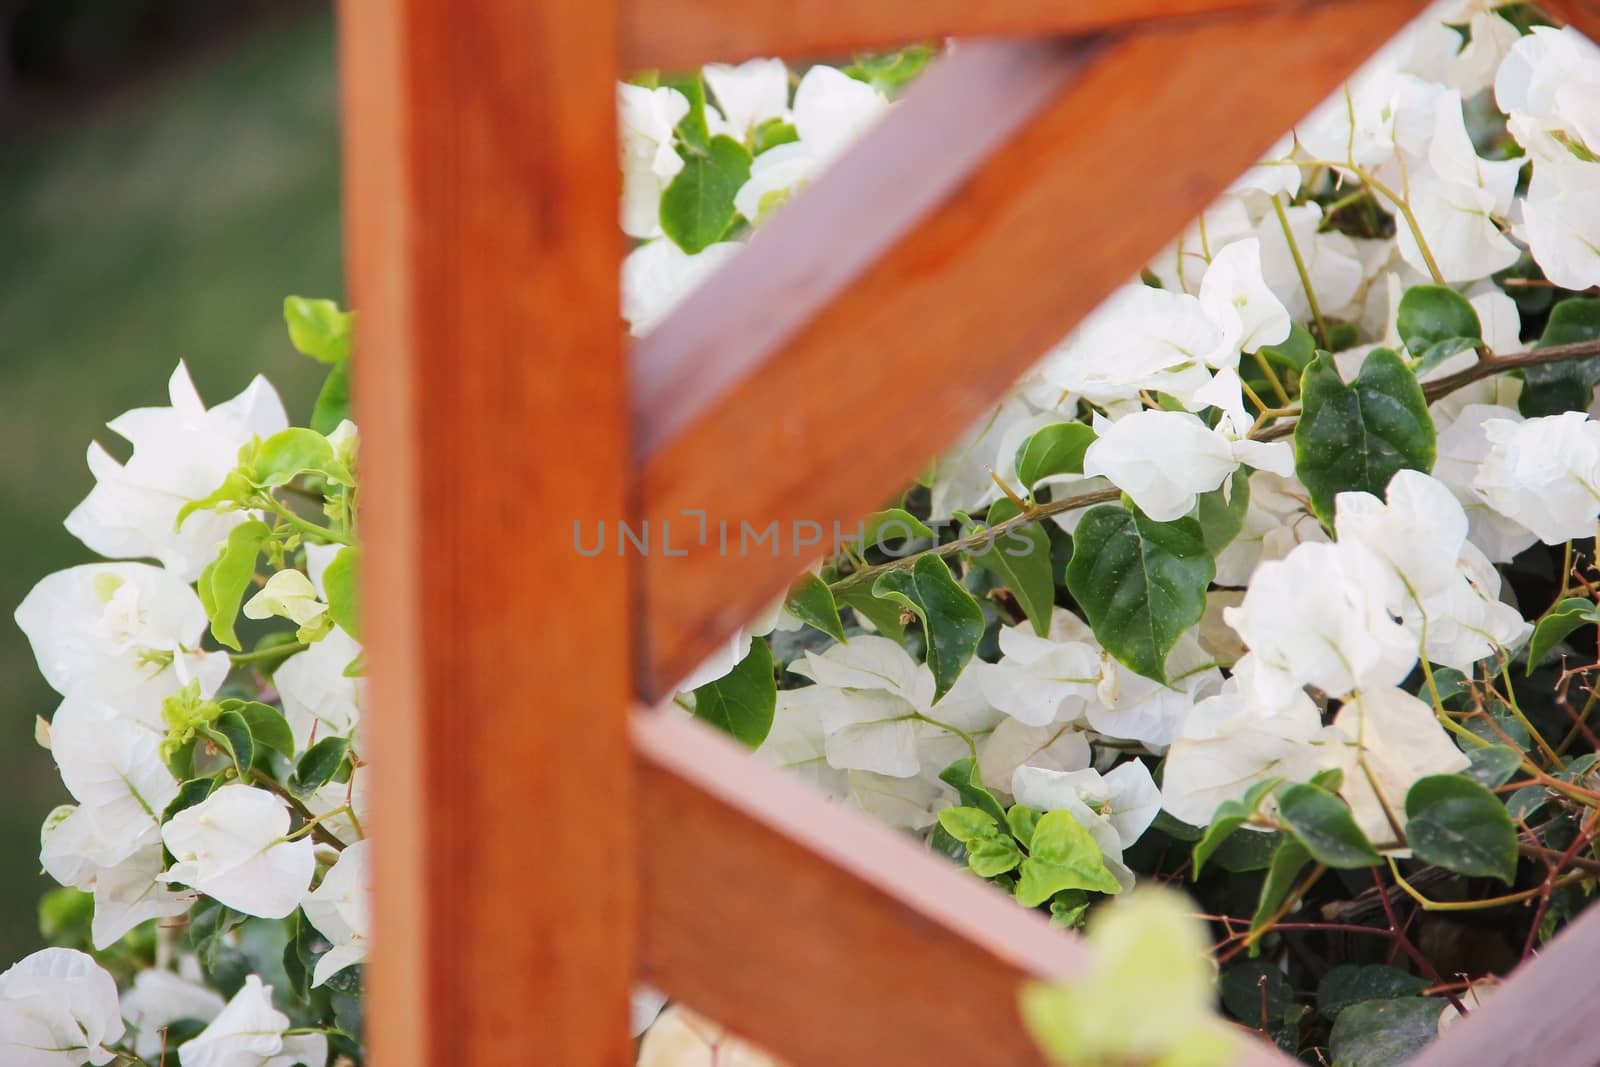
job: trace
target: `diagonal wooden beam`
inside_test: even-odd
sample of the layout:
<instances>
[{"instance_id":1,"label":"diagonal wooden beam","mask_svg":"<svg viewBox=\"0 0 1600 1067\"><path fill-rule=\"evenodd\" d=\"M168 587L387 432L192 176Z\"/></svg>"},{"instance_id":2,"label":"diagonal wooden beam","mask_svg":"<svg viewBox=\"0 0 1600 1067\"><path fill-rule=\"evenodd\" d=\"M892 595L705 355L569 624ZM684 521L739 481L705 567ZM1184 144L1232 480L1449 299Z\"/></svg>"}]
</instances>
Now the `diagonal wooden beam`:
<instances>
[{"instance_id":1,"label":"diagonal wooden beam","mask_svg":"<svg viewBox=\"0 0 1600 1067\"><path fill-rule=\"evenodd\" d=\"M1595 976L1595 959L1600 953L1600 909L1591 909L1564 930L1532 960L1513 970L1503 985L1488 992L1482 1006L1455 1024L1411 1062L1412 1067L1520 1067L1534 1063L1542 1067L1590 1067L1598 1061L1593 1035L1593 1011L1600 983Z\"/></svg>"},{"instance_id":2,"label":"diagonal wooden beam","mask_svg":"<svg viewBox=\"0 0 1600 1067\"><path fill-rule=\"evenodd\" d=\"M1560 21L1573 26L1592 40L1600 44L1600 0L1543 0L1538 6L1545 8Z\"/></svg>"},{"instance_id":3,"label":"diagonal wooden beam","mask_svg":"<svg viewBox=\"0 0 1600 1067\"><path fill-rule=\"evenodd\" d=\"M1023 980L1079 974L1089 960L1083 943L900 834L822 798L803 782L757 762L732 742L673 710L635 712L632 728L637 764L641 897L641 977L793 1064L1041 1065L1018 1016L1017 999ZM1290 1062L1268 1046L1251 1041L1239 1066L1288 1067Z\"/></svg>"},{"instance_id":4,"label":"diagonal wooden beam","mask_svg":"<svg viewBox=\"0 0 1600 1067\"><path fill-rule=\"evenodd\" d=\"M675 523L671 556L657 549L643 561L644 646L638 688L645 699L665 693L731 630L770 600L825 543L792 551L793 523L847 523L880 505L1118 284L1137 270L1283 133L1422 7L1421 0L1347 0L1139 29L1080 49L1046 42L963 47L836 165L757 234L751 245L634 349L634 412L639 454L638 514ZM740 522L759 532L778 522L782 545L740 551ZM990 157L946 166L940 153L975 140L996 145ZM1014 70L1049 86L1042 100L1016 85ZM699 544L688 511L706 511L711 537ZM717 538L719 519L730 523L730 543Z\"/></svg>"},{"instance_id":5,"label":"diagonal wooden beam","mask_svg":"<svg viewBox=\"0 0 1600 1067\"><path fill-rule=\"evenodd\" d=\"M346 0L339 9L351 289L361 312L356 388L363 440L364 618L372 697L359 744L373 782L375 944L367 1009L372 1061L388 1065L541 1063L575 1067L624 1067L634 1061L627 1025L635 927L627 668L627 559L575 559L569 533L551 513L614 514L623 506L627 429L617 302L615 12L612 1L484 0L465 9L446 0ZM585 803L598 785L604 804Z\"/></svg>"},{"instance_id":6,"label":"diagonal wooden beam","mask_svg":"<svg viewBox=\"0 0 1600 1067\"><path fill-rule=\"evenodd\" d=\"M624 70L682 70L710 62L734 62L753 57L841 57L863 50L894 47L945 37L1068 35L1149 21L1284 4L1287 0L987 0L981 4L965 0L814 0L810 3L770 0L624 0L621 15Z\"/></svg>"}]
</instances>

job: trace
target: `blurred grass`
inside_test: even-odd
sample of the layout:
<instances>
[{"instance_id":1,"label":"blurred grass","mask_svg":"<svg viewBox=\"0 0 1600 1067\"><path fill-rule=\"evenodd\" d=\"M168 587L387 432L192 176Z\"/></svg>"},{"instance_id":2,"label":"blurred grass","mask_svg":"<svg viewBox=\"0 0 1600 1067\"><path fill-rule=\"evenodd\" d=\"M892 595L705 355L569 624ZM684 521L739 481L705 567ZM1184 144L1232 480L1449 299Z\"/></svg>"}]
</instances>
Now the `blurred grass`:
<instances>
[{"instance_id":1,"label":"blurred grass","mask_svg":"<svg viewBox=\"0 0 1600 1067\"><path fill-rule=\"evenodd\" d=\"M67 799L48 755L32 743L34 716L51 714L58 699L44 684L9 613L43 575L93 558L60 524L91 486L83 451L95 437L124 457L104 423L126 408L165 404L165 381L179 358L186 361L203 397L212 404L235 394L259 371L275 382L294 421L306 420L322 368L292 351L283 332L280 302L288 294L340 296L339 170L332 20L325 11L284 18L190 61L27 140L0 147L0 556L0 776L8 802L0 810L0 969L38 945L34 900L52 882L37 872L37 827L51 807Z\"/></svg>"}]
</instances>

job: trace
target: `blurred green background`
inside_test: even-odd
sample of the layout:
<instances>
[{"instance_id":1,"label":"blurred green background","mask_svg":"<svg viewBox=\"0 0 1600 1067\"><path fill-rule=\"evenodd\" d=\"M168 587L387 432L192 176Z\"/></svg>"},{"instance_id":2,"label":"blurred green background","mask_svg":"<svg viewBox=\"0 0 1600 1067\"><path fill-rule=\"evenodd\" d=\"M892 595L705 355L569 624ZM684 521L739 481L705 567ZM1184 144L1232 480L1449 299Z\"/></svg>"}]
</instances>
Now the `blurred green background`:
<instances>
[{"instance_id":1,"label":"blurred green background","mask_svg":"<svg viewBox=\"0 0 1600 1067\"><path fill-rule=\"evenodd\" d=\"M58 698L44 684L10 613L38 578L93 557L62 528L62 520L92 485L83 454L92 438L127 456L103 424L126 408L166 404L165 381L179 358L185 361L208 404L227 399L262 372L279 388L293 420L305 421L323 369L289 348L280 309L284 295L342 296L333 17L321 5L245 3L220 17L221 5L171 0L0 2L0 44L6 49L0 79L0 421L0 559L0 777L7 802L0 809L0 969L39 945L34 901L52 882L39 873L37 831L46 812L67 798L48 755L33 743L33 718L52 713Z\"/></svg>"}]
</instances>

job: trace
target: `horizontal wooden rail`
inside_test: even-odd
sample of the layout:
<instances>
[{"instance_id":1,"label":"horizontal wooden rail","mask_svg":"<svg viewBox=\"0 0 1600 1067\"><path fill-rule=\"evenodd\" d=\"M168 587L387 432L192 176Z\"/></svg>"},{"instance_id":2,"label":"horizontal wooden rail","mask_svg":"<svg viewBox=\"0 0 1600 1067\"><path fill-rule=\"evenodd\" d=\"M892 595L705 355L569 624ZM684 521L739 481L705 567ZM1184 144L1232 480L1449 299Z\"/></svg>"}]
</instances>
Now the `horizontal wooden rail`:
<instances>
[{"instance_id":1,"label":"horizontal wooden rail","mask_svg":"<svg viewBox=\"0 0 1600 1067\"><path fill-rule=\"evenodd\" d=\"M623 68L681 70L712 61L731 62L759 56L828 57L946 37L1056 35L1079 34L1118 25L1279 4L1286 0L959 0L813 0L807 4L785 0L628 0L622 8Z\"/></svg>"},{"instance_id":2,"label":"horizontal wooden rail","mask_svg":"<svg viewBox=\"0 0 1600 1067\"><path fill-rule=\"evenodd\" d=\"M1018 1017L1017 996L1024 979L1068 976L1080 972L1088 960L1086 946L911 840L823 798L802 782L756 761L738 746L674 710L636 712L633 720L640 843L642 977L793 1064L1035 1065L1041 1062ZM1246 1062L1265 1067L1289 1063L1273 1050L1251 1041Z\"/></svg>"},{"instance_id":3,"label":"horizontal wooden rail","mask_svg":"<svg viewBox=\"0 0 1600 1067\"><path fill-rule=\"evenodd\" d=\"M1543 0L1539 5L1563 22L1571 25L1588 36L1592 40L1600 44L1600 0Z\"/></svg>"},{"instance_id":4,"label":"horizontal wooden rail","mask_svg":"<svg viewBox=\"0 0 1600 1067\"><path fill-rule=\"evenodd\" d=\"M646 631L638 688L643 699L658 698L825 547L832 521L849 522L879 505L1006 390L1020 373L1193 218L1265 149L1422 6L1421 0L1351 0L1139 28L1099 44L1085 58L1049 42L1004 45L1014 66L1050 79L1053 97L1027 114L922 105L918 97L996 99L995 85L1012 85L1007 62L986 62L937 70L830 172L783 209L748 248L635 347L635 439L644 443L639 515L677 523L672 556L656 549L643 561L641 591ZM899 157L906 144L960 145L1010 121L995 152L968 173L952 175L931 153L910 161ZM776 550L739 544L742 522L758 533L774 521L783 539ZM824 544L793 553L794 523L819 523ZM685 545L687 510L706 512L712 537ZM933 210L915 227L888 204L926 200ZM773 310L773 292L793 302L799 313ZM729 522L730 543L716 536L721 521Z\"/></svg>"}]
</instances>

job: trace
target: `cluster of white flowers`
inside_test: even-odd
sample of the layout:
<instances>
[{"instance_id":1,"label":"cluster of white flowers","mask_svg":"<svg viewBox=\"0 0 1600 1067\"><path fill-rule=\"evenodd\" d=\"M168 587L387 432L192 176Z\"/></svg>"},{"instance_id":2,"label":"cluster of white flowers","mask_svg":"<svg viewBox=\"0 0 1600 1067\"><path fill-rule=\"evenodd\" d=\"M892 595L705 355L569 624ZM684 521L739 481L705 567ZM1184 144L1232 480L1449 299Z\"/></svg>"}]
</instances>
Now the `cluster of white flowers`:
<instances>
[{"instance_id":1,"label":"cluster of white flowers","mask_svg":"<svg viewBox=\"0 0 1600 1067\"><path fill-rule=\"evenodd\" d=\"M228 1001L214 991L184 935L184 919L206 900L237 917L280 920L299 911L327 944L309 980L318 987L367 955L367 865L360 829L364 796L359 774L300 790L296 762L316 742L334 738L344 756L359 719L361 681L346 672L361 650L353 637L330 622L310 627L330 606L320 582L339 547L306 538L311 523L248 508L181 510L222 487L253 451L291 431L277 393L260 377L229 402L206 409L181 363L170 378L170 406L129 411L109 424L133 449L121 465L96 443L88 454L96 485L66 524L90 549L115 559L152 558L161 562L91 562L43 578L15 612L46 679L63 699L40 733L74 802L52 811L42 830L41 863L57 882L93 895L89 941L96 951L112 949L149 920L157 920L158 964L131 975L119 1002L116 980L86 952L56 947L31 955L0 977L0 1059L9 1064L106 1064L121 1050L149 1058L165 1047L165 1029L181 1020L204 1027L175 1049L183 1067L324 1067L329 1039L321 1032L297 1032L259 977L251 974ZM243 609L247 618L286 615L299 623L302 644L285 646L271 684L249 667L271 657L269 644L234 668L227 651L205 651L201 637L224 620L229 634L262 546L275 571ZM235 577L232 603L219 608L215 567L241 532L259 532ZM245 737L225 729L231 707L248 704L251 717ZM324 441L353 457L354 427L347 423ZM280 709L238 696L281 700ZM291 565L298 553L311 574Z\"/></svg>"}]
</instances>

